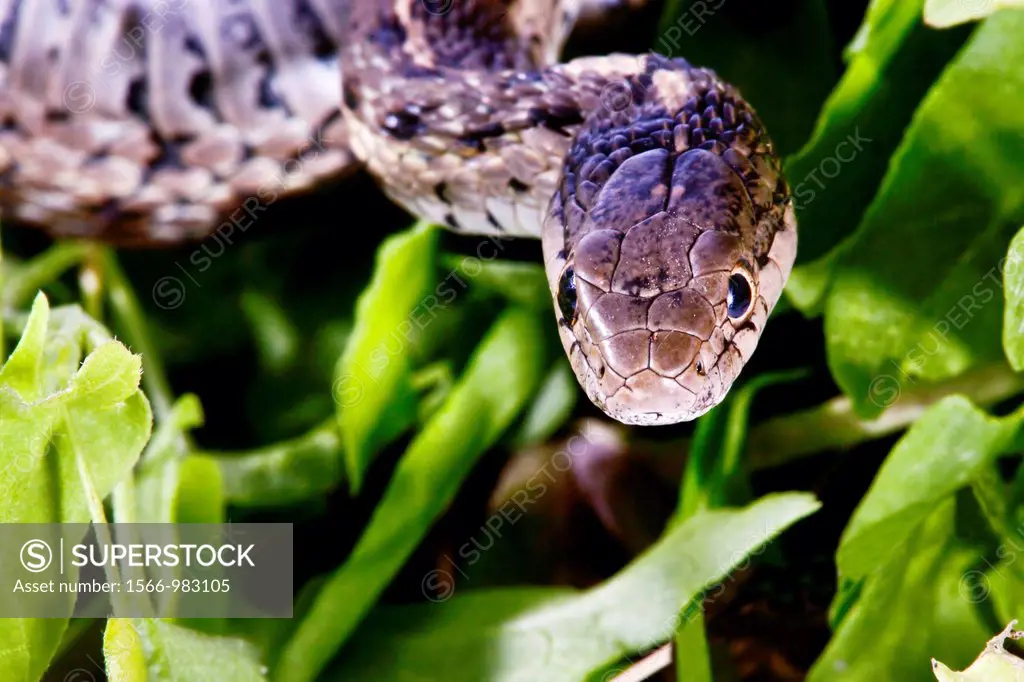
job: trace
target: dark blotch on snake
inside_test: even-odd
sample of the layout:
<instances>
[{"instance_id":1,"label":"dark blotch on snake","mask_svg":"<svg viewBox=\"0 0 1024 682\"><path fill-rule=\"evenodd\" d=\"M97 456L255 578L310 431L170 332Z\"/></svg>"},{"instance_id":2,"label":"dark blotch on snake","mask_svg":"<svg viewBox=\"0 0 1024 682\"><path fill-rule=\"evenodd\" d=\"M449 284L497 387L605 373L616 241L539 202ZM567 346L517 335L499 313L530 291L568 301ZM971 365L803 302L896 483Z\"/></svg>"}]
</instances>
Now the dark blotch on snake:
<instances>
[{"instance_id":1,"label":"dark blotch on snake","mask_svg":"<svg viewBox=\"0 0 1024 682\"><path fill-rule=\"evenodd\" d=\"M445 195L447 188L447 183L442 181L438 183L434 186L434 192L438 199L446 204L450 203Z\"/></svg>"},{"instance_id":2,"label":"dark blotch on snake","mask_svg":"<svg viewBox=\"0 0 1024 682\"><path fill-rule=\"evenodd\" d=\"M261 107L270 108L276 107L282 105L282 101L275 92L272 81L272 71L268 70L260 81L259 86L259 103Z\"/></svg>"},{"instance_id":3,"label":"dark blotch on snake","mask_svg":"<svg viewBox=\"0 0 1024 682\"><path fill-rule=\"evenodd\" d=\"M201 61L206 62L207 58L206 52L198 38L193 35L188 35L185 39L184 46L185 50L194 56L198 57Z\"/></svg>"},{"instance_id":4,"label":"dark blotch on snake","mask_svg":"<svg viewBox=\"0 0 1024 682\"><path fill-rule=\"evenodd\" d=\"M316 58L322 60L332 58L335 53L336 45L327 32L325 27L311 6L309 0L297 0L294 10L298 26L301 32L310 37L313 45L313 53Z\"/></svg>"},{"instance_id":5,"label":"dark blotch on snake","mask_svg":"<svg viewBox=\"0 0 1024 682\"><path fill-rule=\"evenodd\" d=\"M578 109L561 106L556 106L548 109L537 107L531 108L528 113L531 123L542 126L564 135L569 135L564 127L582 123L583 117Z\"/></svg>"},{"instance_id":6,"label":"dark blotch on snake","mask_svg":"<svg viewBox=\"0 0 1024 682\"><path fill-rule=\"evenodd\" d=\"M500 122L494 121L478 127L463 134L458 138L461 142L474 144L481 143L483 139L503 136L506 131L504 125Z\"/></svg>"},{"instance_id":7,"label":"dark blotch on snake","mask_svg":"<svg viewBox=\"0 0 1024 682\"><path fill-rule=\"evenodd\" d=\"M346 81L343 85L343 100L346 107L351 110L357 109L360 103L360 98L356 89L352 85L351 83Z\"/></svg>"},{"instance_id":8,"label":"dark blotch on snake","mask_svg":"<svg viewBox=\"0 0 1024 682\"><path fill-rule=\"evenodd\" d=\"M140 77L132 80L129 87L128 100L128 109L134 114L144 119L147 117L148 107L148 79Z\"/></svg>"},{"instance_id":9,"label":"dark blotch on snake","mask_svg":"<svg viewBox=\"0 0 1024 682\"><path fill-rule=\"evenodd\" d=\"M404 65L402 70L403 76L410 78L438 78L442 77L442 73L436 69L416 64L411 63Z\"/></svg>"},{"instance_id":10,"label":"dark blotch on snake","mask_svg":"<svg viewBox=\"0 0 1024 682\"><path fill-rule=\"evenodd\" d=\"M212 85L213 87L212 75L208 68L198 72L192 77L189 87L189 96L195 103L205 108L213 108Z\"/></svg>"}]
</instances>

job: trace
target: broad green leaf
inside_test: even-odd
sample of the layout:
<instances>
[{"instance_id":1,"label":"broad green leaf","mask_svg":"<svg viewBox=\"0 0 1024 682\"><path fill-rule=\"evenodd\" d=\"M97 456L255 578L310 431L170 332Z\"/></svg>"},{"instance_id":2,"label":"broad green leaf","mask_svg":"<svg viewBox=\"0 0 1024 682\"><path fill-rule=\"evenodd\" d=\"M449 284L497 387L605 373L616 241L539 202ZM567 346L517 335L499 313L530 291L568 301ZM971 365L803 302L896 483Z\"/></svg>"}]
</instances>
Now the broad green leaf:
<instances>
[{"instance_id":1,"label":"broad green leaf","mask_svg":"<svg viewBox=\"0 0 1024 682\"><path fill-rule=\"evenodd\" d=\"M965 39L966 31L935 32L923 25L921 15L923 0L872 0L857 34L846 50L847 68L818 115L814 133L800 151L786 160L785 172L793 193L800 238L797 267L792 276L794 302L805 312L816 310L828 282L827 272L816 275L815 271L827 266L827 252L853 233L880 185L890 159L925 92ZM826 263L812 269L824 257Z\"/></svg>"},{"instance_id":2,"label":"broad green leaf","mask_svg":"<svg viewBox=\"0 0 1024 682\"><path fill-rule=\"evenodd\" d=\"M1003 268L1005 304L1003 327L1003 346L1011 367L1018 372L1024 371L1024 227L1017 232L1010 245Z\"/></svg>"},{"instance_id":3,"label":"broad green leaf","mask_svg":"<svg viewBox=\"0 0 1024 682\"><path fill-rule=\"evenodd\" d=\"M1024 8L1024 0L926 0L924 8L925 21L933 27L944 28L966 22L982 19L1002 9L1015 8Z\"/></svg>"},{"instance_id":4,"label":"broad green leaf","mask_svg":"<svg viewBox=\"0 0 1024 682\"><path fill-rule=\"evenodd\" d=\"M1006 638L1020 639L1023 633L1013 631L1016 621L1015 619L1000 633L987 642L985 649L969 667L961 672L954 671L933 657L932 664L935 677L940 682L1019 682L1024 676L1024 660L1006 650L1004 644Z\"/></svg>"},{"instance_id":5,"label":"broad green leaf","mask_svg":"<svg viewBox=\"0 0 1024 682\"><path fill-rule=\"evenodd\" d=\"M221 472L226 498L233 505L243 507L268 507L288 505L323 496L337 486L343 478L340 437L336 423L332 420L295 439L263 447L253 451L235 453L206 451L202 453L217 462Z\"/></svg>"},{"instance_id":6,"label":"broad green leaf","mask_svg":"<svg viewBox=\"0 0 1024 682\"><path fill-rule=\"evenodd\" d=\"M823 653L808 674L808 682L875 682L879 680L898 680L902 682L926 682L931 679L930 658L940 654L950 661L969 661L974 654L969 643L985 637L988 631L973 602L964 596L963 578L978 557L976 550L960 545L953 535L955 500L948 498L926 510L915 532L872 568L856 602L843 619Z\"/></svg>"},{"instance_id":7,"label":"broad green leaf","mask_svg":"<svg viewBox=\"0 0 1024 682\"><path fill-rule=\"evenodd\" d=\"M1007 227L1024 222L1024 166L1019 161L1024 153L1024 106L1019 106L1024 88L1024 71L1016 66L1024 60L1024 12L1004 11L987 19L924 100L853 243L838 258L834 283L825 305L825 327L829 366L838 385L853 400L861 417L875 416L890 403L876 396L878 385L933 380L955 376L976 362L1001 356L998 266L1010 237Z\"/></svg>"},{"instance_id":8,"label":"broad green leaf","mask_svg":"<svg viewBox=\"0 0 1024 682\"><path fill-rule=\"evenodd\" d=\"M833 53L834 47L825 3L820 0L797 0L781 5L746 5L725 0L674 0L666 3L659 32L650 46L653 51L674 58L683 58L695 65L710 68L735 86L759 113L778 149L785 154L797 149L807 138L822 103L835 83L837 75Z\"/></svg>"},{"instance_id":9,"label":"broad green leaf","mask_svg":"<svg viewBox=\"0 0 1024 682\"><path fill-rule=\"evenodd\" d=\"M353 495L360 489L364 472L377 448L397 433L409 426L415 418L415 405L410 380L411 368L409 354L413 339L429 319L432 309L447 302L447 295L432 290L441 286L434 280L437 228L425 223L418 223L413 229L388 238L379 248L372 280L357 302L354 328L335 371L333 389L344 450L346 472Z\"/></svg>"},{"instance_id":10,"label":"broad green leaf","mask_svg":"<svg viewBox=\"0 0 1024 682\"><path fill-rule=\"evenodd\" d=\"M89 522L91 518L85 490L90 487L102 499L130 472L149 436L152 418L148 402L139 389L140 359L116 341L99 338L93 323L76 325L86 319L79 309L56 309L52 315L45 296L41 294L35 300L21 340L0 372L0 523ZM0 659L6 679L33 682L41 677L60 642L67 619L0 619ZM79 367L77 359L85 355L84 344L99 344Z\"/></svg>"},{"instance_id":11,"label":"broad green leaf","mask_svg":"<svg viewBox=\"0 0 1024 682\"><path fill-rule=\"evenodd\" d=\"M0 373L0 522L86 522L90 520L76 458L81 458L98 495L105 497L134 464L149 436L152 421L149 405L139 389L140 359L116 341L107 341L89 355L75 375L63 377L61 389L44 396L42 387L59 382L52 366L41 363L46 354L49 308L42 294L36 300L25 335ZM46 457L56 450L56 467Z\"/></svg>"},{"instance_id":12,"label":"broad green leaf","mask_svg":"<svg viewBox=\"0 0 1024 682\"><path fill-rule=\"evenodd\" d=\"M207 635L160 620L150 619L112 619L108 620L104 641L104 652L108 674L113 682L261 682L267 679L265 666L261 663L259 651L252 645L241 639Z\"/></svg>"},{"instance_id":13,"label":"broad green leaf","mask_svg":"<svg viewBox=\"0 0 1024 682\"><path fill-rule=\"evenodd\" d=\"M867 575L913 535L923 520L939 503L967 485L1000 455L1004 453L1024 421L1024 409L1006 418L992 418L961 396L950 396L928 410L897 443L879 471L871 487L856 509L841 538L836 557L840 578L855 581Z\"/></svg>"},{"instance_id":14,"label":"broad green leaf","mask_svg":"<svg viewBox=\"0 0 1024 682\"><path fill-rule=\"evenodd\" d=\"M381 608L370 618L327 679L349 682L388 680L411 680L455 682L535 682L580 682L593 671L669 639L678 621L679 610L706 587L726 579L733 568L792 524L817 510L819 505L812 495L797 493L768 496L745 508L703 512L670 530L656 544L608 581L586 591L560 590L549 596L535 589L470 590L443 603Z\"/></svg>"},{"instance_id":15,"label":"broad green leaf","mask_svg":"<svg viewBox=\"0 0 1024 682\"><path fill-rule=\"evenodd\" d=\"M475 462L507 429L539 384L545 363L544 349L539 343L541 322L536 312L512 308L501 315L473 355L467 369L442 406L424 426L401 459L374 514L350 557L327 581L308 614L285 649L274 676L283 682L306 682L313 679L347 639L433 523L448 506Z\"/></svg>"}]
</instances>

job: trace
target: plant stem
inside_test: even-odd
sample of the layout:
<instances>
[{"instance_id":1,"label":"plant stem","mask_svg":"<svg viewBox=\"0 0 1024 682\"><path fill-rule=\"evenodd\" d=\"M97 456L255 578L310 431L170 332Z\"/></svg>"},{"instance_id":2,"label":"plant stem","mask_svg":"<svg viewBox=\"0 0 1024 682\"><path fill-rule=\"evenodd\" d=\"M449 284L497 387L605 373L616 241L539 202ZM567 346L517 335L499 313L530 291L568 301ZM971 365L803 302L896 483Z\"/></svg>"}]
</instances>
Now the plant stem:
<instances>
[{"instance_id":1,"label":"plant stem","mask_svg":"<svg viewBox=\"0 0 1024 682\"><path fill-rule=\"evenodd\" d=\"M633 665L625 671L613 678L610 682L640 682L651 679L654 675L668 667L672 662L672 643L667 643Z\"/></svg>"},{"instance_id":2,"label":"plant stem","mask_svg":"<svg viewBox=\"0 0 1024 682\"><path fill-rule=\"evenodd\" d=\"M860 419L854 411L852 401L843 395L814 408L771 419L754 426L750 432L747 444L747 461L753 470L770 468L823 451L846 449L864 442L894 434L908 427L930 407L944 398L954 394L963 395L979 406L985 407L998 403L1024 391L1024 376L1015 374L1005 363L1000 362L970 371L947 381L902 391L895 403L877 418L870 420Z\"/></svg>"},{"instance_id":3,"label":"plant stem","mask_svg":"<svg viewBox=\"0 0 1024 682\"><path fill-rule=\"evenodd\" d=\"M104 284L103 275L103 253L97 246L90 249L79 271L79 286L83 301L83 306L87 314L96 320L102 322L103 314L102 302Z\"/></svg>"},{"instance_id":4,"label":"plant stem","mask_svg":"<svg viewBox=\"0 0 1024 682\"><path fill-rule=\"evenodd\" d=\"M92 248L87 242L58 242L41 254L26 262L14 276L9 278L5 288L3 305L5 309L13 309L24 304L44 286L60 277L64 272L85 260Z\"/></svg>"},{"instance_id":5,"label":"plant stem","mask_svg":"<svg viewBox=\"0 0 1024 682\"><path fill-rule=\"evenodd\" d=\"M74 458L78 474L98 543L110 546L113 542L102 501L91 478L87 463L79 452L74 452ZM126 606L128 602L133 597L115 592L111 597L111 605L115 614L127 613ZM121 573L116 563L104 567L104 572L108 581L121 584Z\"/></svg>"},{"instance_id":6,"label":"plant stem","mask_svg":"<svg viewBox=\"0 0 1024 682\"><path fill-rule=\"evenodd\" d=\"M169 418L173 401L173 396L162 363L149 334L139 302L118 263L114 254L108 249L103 249L103 271L106 275L107 283L107 293L113 316L124 333L129 344L134 351L142 355L144 366L143 382L146 393L152 403L155 416L161 421Z\"/></svg>"}]
</instances>

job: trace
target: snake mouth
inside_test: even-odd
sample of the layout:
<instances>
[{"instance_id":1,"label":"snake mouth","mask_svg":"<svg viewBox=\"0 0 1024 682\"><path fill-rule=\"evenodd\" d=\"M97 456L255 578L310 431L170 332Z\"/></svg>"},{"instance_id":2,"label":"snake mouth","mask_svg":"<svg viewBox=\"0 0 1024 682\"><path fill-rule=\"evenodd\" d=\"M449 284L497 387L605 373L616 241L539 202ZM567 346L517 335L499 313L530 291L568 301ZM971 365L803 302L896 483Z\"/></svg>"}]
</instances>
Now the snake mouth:
<instances>
[{"instance_id":1,"label":"snake mouth","mask_svg":"<svg viewBox=\"0 0 1024 682\"><path fill-rule=\"evenodd\" d=\"M637 425L666 425L693 420L708 410L702 407L711 400L707 390L699 395L673 379L665 377L650 369L645 369L627 378L621 386L609 394L601 396L598 386L593 385L594 401L606 414L624 424Z\"/></svg>"},{"instance_id":2,"label":"snake mouth","mask_svg":"<svg viewBox=\"0 0 1024 682\"><path fill-rule=\"evenodd\" d=\"M667 425L693 420L707 410L699 408L702 402L693 392L671 379L666 378L649 369L629 378L624 386L604 400L602 407L608 415L625 424L642 426Z\"/></svg>"}]
</instances>

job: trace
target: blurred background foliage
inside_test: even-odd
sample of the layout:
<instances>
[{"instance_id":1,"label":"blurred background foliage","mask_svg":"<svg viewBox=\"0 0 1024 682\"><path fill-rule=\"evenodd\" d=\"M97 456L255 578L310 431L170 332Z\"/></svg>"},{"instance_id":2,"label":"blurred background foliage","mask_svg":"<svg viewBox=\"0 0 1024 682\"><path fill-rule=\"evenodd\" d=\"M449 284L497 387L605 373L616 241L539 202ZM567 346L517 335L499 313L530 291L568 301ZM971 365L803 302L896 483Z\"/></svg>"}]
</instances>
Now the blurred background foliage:
<instances>
[{"instance_id":1,"label":"blurred background foliage","mask_svg":"<svg viewBox=\"0 0 1024 682\"><path fill-rule=\"evenodd\" d=\"M932 656L960 670L1021 610L1024 576L1016 556L1023 544L1024 232L1024 6L1013 0L786 0L673 0L622 13L623 22L581 27L568 54L653 50L714 68L757 106L784 157L801 227L798 266L754 356L726 403L693 424L629 429L609 421L582 396L558 342L537 243L460 238L412 221L361 175L301 201L276 204L246 233L166 250L113 253L96 244L51 243L36 232L5 228L3 265L4 341L12 349L0 380L0 521L287 521L296 524L296 617L286 621L0 621L0 680L40 679L194 680L606 681L669 641L677 659L654 680L930 680ZM90 414L108 404L132 406L98 431ZM48 454L61 463L57 474L39 464Z\"/></svg>"}]
</instances>

